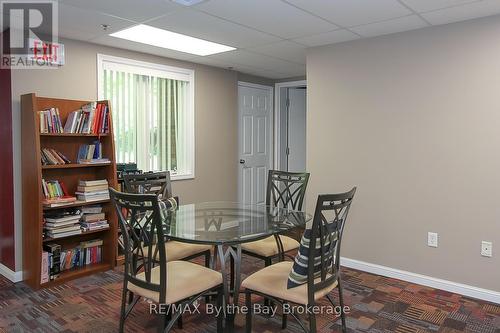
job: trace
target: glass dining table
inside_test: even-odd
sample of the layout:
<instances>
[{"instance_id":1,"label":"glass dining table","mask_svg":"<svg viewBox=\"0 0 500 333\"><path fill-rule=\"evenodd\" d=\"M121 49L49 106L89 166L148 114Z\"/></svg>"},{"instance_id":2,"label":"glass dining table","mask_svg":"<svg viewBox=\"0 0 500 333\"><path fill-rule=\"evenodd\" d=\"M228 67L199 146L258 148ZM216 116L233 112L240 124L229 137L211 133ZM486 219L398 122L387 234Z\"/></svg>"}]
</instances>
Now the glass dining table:
<instances>
[{"instance_id":1,"label":"glass dining table","mask_svg":"<svg viewBox=\"0 0 500 333\"><path fill-rule=\"evenodd\" d=\"M262 205L251 205L234 202L204 202L195 204L181 205L175 210L170 211L164 217L165 235L168 239L195 244L210 244L215 246L215 254L212 260L212 268L216 267L217 260L223 276L225 309L230 305L237 304L241 282L240 272L241 264L241 243L250 242L274 236L276 241L280 260L284 259L283 247L278 235L296 228L304 227L311 218L310 214L287 209ZM234 264L234 270L232 276L233 281L228 281L228 272ZM226 318L230 320L234 318L226 313Z\"/></svg>"}]
</instances>

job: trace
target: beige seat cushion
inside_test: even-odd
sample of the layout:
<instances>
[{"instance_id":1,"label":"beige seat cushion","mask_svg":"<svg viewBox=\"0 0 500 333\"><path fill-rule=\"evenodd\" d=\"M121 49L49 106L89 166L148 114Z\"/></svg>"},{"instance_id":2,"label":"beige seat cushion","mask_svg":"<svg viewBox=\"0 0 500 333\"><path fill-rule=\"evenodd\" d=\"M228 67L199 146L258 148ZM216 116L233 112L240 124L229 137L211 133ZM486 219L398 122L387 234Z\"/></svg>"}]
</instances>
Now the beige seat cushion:
<instances>
[{"instance_id":1,"label":"beige seat cushion","mask_svg":"<svg viewBox=\"0 0 500 333\"><path fill-rule=\"evenodd\" d=\"M242 250L244 250L261 256L268 257L275 256L279 252L275 237L271 236L262 240L246 243L241 244ZM280 238L285 252L295 249L299 248L300 243L294 239L290 237L281 235Z\"/></svg>"},{"instance_id":2,"label":"beige seat cushion","mask_svg":"<svg viewBox=\"0 0 500 333\"><path fill-rule=\"evenodd\" d=\"M209 252L213 247L210 245L196 244L192 244L183 242L173 241L166 241L165 246L167 259L168 263L170 261L180 260L193 255L204 252L208 250ZM143 249L144 257L147 257L149 248L145 246ZM156 259L157 261L160 254L156 253ZM152 249L155 254L155 247L153 244Z\"/></svg>"},{"instance_id":3,"label":"beige seat cushion","mask_svg":"<svg viewBox=\"0 0 500 333\"><path fill-rule=\"evenodd\" d=\"M307 305L308 303L307 290L307 284L304 284L295 288L287 289L287 285L288 277L294 263L290 261L283 261L267 267L251 275L244 280L242 284L242 288L247 288L261 293L298 304ZM315 300L319 299L327 294L337 286L337 281L330 286L316 292L315 295Z\"/></svg>"},{"instance_id":4,"label":"beige seat cushion","mask_svg":"<svg viewBox=\"0 0 500 333\"><path fill-rule=\"evenodd\" d=\"M189 297L222 284L222 277L221 273L191 262L185 261L172 261L167 263L167 279L166 304L172 304ZM133 293L153 300L159 303L159 293L145 289L129 283L127 288ZM160 265L151 270L151 283L160 284ZM137 279L145 280L145 273L141 273L137 275Z\"/></svg>"},{"instance_id":5,"label":"beige seat cushion","mask_svg":"<svg viewBox=\"0 0 500 333\"><path fill-rule=\"evenodd\" d=\"M169 241L165 243L166 251L167 261L173 261L183 259L192 255L211 250L212 246L211 245L197 244L192 244L183 242L175 241Z\"/></svg>"}]
</instances>

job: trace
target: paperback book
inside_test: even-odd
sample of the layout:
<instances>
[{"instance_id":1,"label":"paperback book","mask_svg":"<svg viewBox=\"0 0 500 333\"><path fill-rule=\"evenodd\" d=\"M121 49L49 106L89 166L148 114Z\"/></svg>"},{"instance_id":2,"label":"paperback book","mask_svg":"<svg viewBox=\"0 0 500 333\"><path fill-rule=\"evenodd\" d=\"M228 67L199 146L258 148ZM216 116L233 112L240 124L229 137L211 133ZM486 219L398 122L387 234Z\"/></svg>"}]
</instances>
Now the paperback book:
<instances>
[{"instance_id":1,"label":"paperback book","mask_svg":"<svg viewBox=\"0 0 500 333\"><path fill-rule=\"evenodd\" d=\"M42 148L41 151L41 159L42 165L57 165L70 164L71 162L65 155L58 151L54 149L46 148Z\"/></svg>"},{"instance_id":2,"label":"paperback book","mask_svg":"<svg viewBox=\"0 0 500 333\"><path fill-rule=\"evenodd\" d=\"M76 197L69 195L64 182L56 180L48 180L42 179L42 190L44 197L42 204L49 207L56 207L57 205L61 205L75 202L77 200Z\"/></svg>"},{"instance_id":3,"label":"paperback book","mask_svg":"<svg viewBox=\"0 0 500 333\"><path fill-rule=\"evenodd\" d=\"M106 104L104 103L91 102L82 106L80 109L74 111L69 114L64 127L64 132L67 133L100 134L105 134L109 132L109 110Z\"/></svg>"},{"instance_id":4,"label":"paperback book","mask_svg":"<svg viewBox=\"0 0 500 333\"><path fill-rule=\"evenodd\" d=\"M51 108L46 110L40 111L38 112L39 116L40 124L40 133L63 133L64 131L61 121L59 112L58 108Z\"/></svg>"},{"instance_id":5,"label":"paperback book","mask_svg":"<svg viewBox=\"0 0 500 333\"><path fill-rule=\"evenodd\" d=\"M89 145L81 145L79 149L77 159L78 163L83 164L111 163L108 158L103 158L102 153L102 145L100 141L96 141Z\"/></svg>"}]
</instances>

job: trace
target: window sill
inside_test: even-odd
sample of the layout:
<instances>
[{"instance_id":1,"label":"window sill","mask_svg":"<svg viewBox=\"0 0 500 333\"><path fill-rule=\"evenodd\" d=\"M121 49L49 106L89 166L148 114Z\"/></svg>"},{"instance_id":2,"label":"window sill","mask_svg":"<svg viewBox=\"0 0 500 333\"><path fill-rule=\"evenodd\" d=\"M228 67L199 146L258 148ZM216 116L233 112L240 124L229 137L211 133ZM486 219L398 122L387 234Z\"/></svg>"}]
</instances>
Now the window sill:
<instances>
[{"instance_id":1,"label":"window sill","mask_svg":"<svg viewBox=\"0 0 500 333\"><path fill-rule=\"evenodd\" d=\"M182 174L172 175L171 173L171 180L173 181L184 180L195 179L195 178L194 174Z\"/></svg>"}]
</instances>

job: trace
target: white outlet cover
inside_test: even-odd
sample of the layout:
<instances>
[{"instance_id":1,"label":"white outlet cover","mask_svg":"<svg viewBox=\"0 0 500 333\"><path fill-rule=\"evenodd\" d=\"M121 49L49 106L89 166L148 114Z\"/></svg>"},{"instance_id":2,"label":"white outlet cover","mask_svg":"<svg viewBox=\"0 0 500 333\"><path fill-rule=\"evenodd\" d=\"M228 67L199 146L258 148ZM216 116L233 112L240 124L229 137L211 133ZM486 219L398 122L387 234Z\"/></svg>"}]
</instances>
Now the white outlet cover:
<instances>
[{"instance_id":1,"label":"white outlet cover","mask_svg":"<svg viewBox=\"0 0 500 333\"><path fill-rule=\"evenodd\" d=\"M438 234L433 232L428 232L428 246L431 247L438 247Z\"/></svg>"},{"instance_id":2,"label":"white outlet cover","mask_svg":"<svg viewBox=\"0 0 500 333\"><path fill-rule=\"evenodd\" d=\"M481 255L485 257L492 257L492 242L482 241L481 246Z\"/></svg>"}]
</instances>

